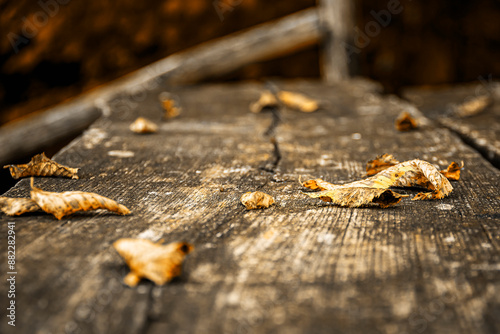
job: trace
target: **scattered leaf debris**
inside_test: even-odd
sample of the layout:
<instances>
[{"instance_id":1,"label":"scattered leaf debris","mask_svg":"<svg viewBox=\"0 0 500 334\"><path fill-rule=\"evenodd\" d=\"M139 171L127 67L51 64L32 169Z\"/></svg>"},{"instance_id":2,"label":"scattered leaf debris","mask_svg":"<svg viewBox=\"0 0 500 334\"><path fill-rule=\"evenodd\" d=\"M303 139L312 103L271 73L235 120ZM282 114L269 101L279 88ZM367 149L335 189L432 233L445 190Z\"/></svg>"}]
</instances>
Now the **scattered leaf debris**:
<instances>
[{"instance_id":1,"label":"scattered leaf debris","mask_svg":"<svg viewBox=\"0 0 500 334\"><path fill-rule=\"evenodd\" d=\"M292 109L298 110L304 112L313 112L319 109L319 103L315 100L308 97L302 94L293 92L285 91L279 91L275 96L271 91L267 90L262 92L259 100L255 102L250 105L250 110L255 113L258 113L267 108L275 108L279 106L281 102L286 106Z\"/></svg>"},{"instance_id":2,"label":"scattered leaf debris","mask_svg":"<svg viewBox=\"0 0 500 334\"><path fill-rule=\"evenodd\" d=\"M412 130L418 128L418 124L416 120L406 111L403 111L397 118L395 121L395 126L398 131L404 132Z\"/></svg>"},{"instance_id":3,"label":"scattered leaf debris","mask_svg":"<svg viewBox=\"0 0 500 334\"><path fill-rule=\"evenodd\" d=\"M131 271L124 279L124 283L131 287L135 287L143 277L152 281L157 285L163 285L181 274L182 264L185 258L194 248L191 244L184 242L174 242L163 246L161 242L155 243L151 241L143 239L123 238L114 242L113 245L116 250L124 259Z\"/></svg>"},{"instance_id":4,"label":"scattered leaf debris","mask_svg":"<svg viewBox=\"0 0 500 334\"><path fill-rule=\"evenodd\" d=\"M6 214L6 215L13 216L21 215L25 213L36 212L41 210L41 209L36 202L29 198L14 198L0 197L0 210Z\"/></svg>"},{"instance_id":5,"label":"scattered leaf debris","mask_svg":"<svg viewBox=\"0 0 500 334\"><path fill-rule=\"evenodd\" d=\"M76 179L78 179L78 168L71 168L60 164L48 158L44 153L40 153L42 154L35 155L28 164L11 165L7 165L2 168L8 168L13 178L16 179L33 176L53 176L66 177Z\"/></svg>"},{"instance_id":6,"label":"scattered leaf debris","mask_svg":"<svg viewBox=\"0 0 500 334\"><path fill-rule=\"evenodd\" d=\"M367 176L371 176L376 174L383 170L398 164L401 163L390 154L384 154L378 156L374 159L369 161L366 166L366 170ZM452 162L447 168L446 170L441 170L440 173L444 175L447 179L457 181L460 179L460 171L464 166L463 160L460 166L457 162Z\"/></svg>"},{"instance_id":7,"label":"scattered leaf debris","mask_svg":"<svg viewBox=\"0 0 500 334\"><path fill-rule=\"evenodd\" d=\"M240 200L243 205L245 205L247 210L267 208L275 202L273 197L265 193L258 191L253 192L248 192L242 195Z\"/></svg>"},{"instance_id":8,"label":"scattered leaf debris","mask_svg":"<svg viewBox=\"0 0 500 334\"><path fill-rule=\"evenodd\" d=\"M483 95L476 97L466 101L464 103L452 106L453 116L461 118L470 117L478 114L482 112L488 108L492 104L493 100L490 95Z\"/></svg>"},{"instance_id":9,"label":"scattered leaf debris","mask_svg":"<svg viewBox=\"0 0 500 334\"><path fill-rule=\"evenodd\" d=\"M130 213L129 209L122 205L106 197L93 193L77 191L69 191L60 193L44 191L33 186L33 177L31 180L31 199L44 211L55 216L59 220L64 217L78 211L87 211L99 209L105 209L123 215L131 214Z\"/></svg>"},{"instance_id":10,"label":"scattered leaf debris","mask_svg":"<svg viewBox=\"0 0 500 334\"><path fill-rule=\"evenodd\" d=\"M157 132L158 128L158 126L153 122L147 119L142 117L138 117L129 127L131 131L132 131L139 134L144 134L153 133Z\"/></svg>"},{"instance_id":11,"label":"scattered leaf debris","mask_svg":"<svg viewBox=\"0 0 500 334\"><path fill-rule=\"evenodd\" d=\"M324 181L320 179L307 181L303 183L304 187L314 190L321 190L320 192L314 193L308 193L309 197L316 198L342 206L357 207L373 204L377 204L384 208L397 204L403 196L387 188L392 187L422 187L432 191L424 193L418 193L412 200L437 199L441 199L448 195L453 189L448 179L441 174L433 165L425 161L416 159L408 161L389 167L366 179L342 185L335 185Z\"/></svg>"}]
</instances>

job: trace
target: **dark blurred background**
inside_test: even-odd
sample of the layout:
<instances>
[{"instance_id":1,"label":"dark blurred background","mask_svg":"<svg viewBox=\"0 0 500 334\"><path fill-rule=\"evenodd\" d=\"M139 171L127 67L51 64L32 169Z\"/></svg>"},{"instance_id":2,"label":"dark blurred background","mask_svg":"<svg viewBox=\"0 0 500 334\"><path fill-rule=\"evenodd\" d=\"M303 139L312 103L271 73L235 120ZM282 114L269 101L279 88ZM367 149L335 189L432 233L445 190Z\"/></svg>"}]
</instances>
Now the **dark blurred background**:
<instances>
[{"instance_id":1,"label":"dark blurred background","mask_svg":"<svg viewBox=\"0 0 500 334\"><path fill-rule=\"evenodd\" d=\"M0 0L0 110L0 124L52 105L102 84L168 55L206 41L316 5L314 0L291 1L287 0L266 1L262 0L116 0L66 0L14 1ZM404 10L364 46L355 60L355 74L369 77L382 82L387 92L396 93L405 85L447 84L479 80L479 76L499 78L500 68L500 0L459 1L455 0L420 1L400 0ZM277 76L319 78L319 45L276 60L250 65L218 80L224 81L254 79ZM355 0L356 26L363 32L366 23L375 20L371 12L386 9L390 0Z\"/></svg>"}]
</instances>

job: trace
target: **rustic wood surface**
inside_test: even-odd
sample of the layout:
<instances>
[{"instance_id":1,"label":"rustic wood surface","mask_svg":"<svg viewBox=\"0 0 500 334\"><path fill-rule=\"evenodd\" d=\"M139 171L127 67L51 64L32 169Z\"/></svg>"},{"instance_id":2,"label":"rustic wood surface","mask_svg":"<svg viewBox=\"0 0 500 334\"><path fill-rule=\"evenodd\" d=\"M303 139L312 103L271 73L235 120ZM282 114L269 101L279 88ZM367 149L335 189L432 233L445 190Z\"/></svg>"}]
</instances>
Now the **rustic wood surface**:
<instances>
[{"instance_id":1,"label":"rustic wood surface","mask_svg":"<svg viewBox=\"0 0 500 334\"><path fill-rule=\"evenodd\" d=\"M482 153L485 158L498 168L500 168L500 84L484 80L484 82L479 83L453 87L446 87L439 89L429 87L425 88L414 88L408 89L404 92L404 96L418 106L427 117L435 120L440 124L456 133L468 144L475 148ZM453 106L458 105L485 95L490 96L492 103L483 111L474 116L460 118L455 116L453 112Z\"/></svg>"},{"instance_id":2,"label":"rustic wood surface","mask_svg":"<svg viewBox=\"0 0 500 334\"><path fill-rule=\"evenodd\" d=\"M37 178L34 185L48 191L83 190L107 196L132 209L130 217L104 212L77 213L60 221L41 213L18 217L0 216L0 234L5 237L8 222L15 222L17 261L16 301L17 309L16 328L8 327L3 306L0 333L409 333L499 333L500 295L499 171L447 129L430 126L407 133L397 132L392 124L404 105L396 98L377 95L377 86L360 80L329 86L313 82L275 82L278 87L303 93L322 100L323 110L309 114L285 110L252 114L247 106L257 99L264 85L259 83L195 86L172 91L182 102L183 112L179 117L161 124L159 133L141 136L129 132L128 125L140 115L161 123L162 110L157 99L162 87L147 91L141 103L130 103L130 96L124 95L113 102L108 117L100 118L90 129L55 156L56 162L81 169L80 179ZM453 183L454 191L444 200L415 202L407 198L393 208L342 208L307 197L298 180L319 177L338 184L363 178L366 161L381 153L392 153L400 160L420 158L446 167L451 161L465 161L461 180ZM182 277L160 288L145 280L132 290L121 282L128 269L111 244L123 237L192 242L196 249L186 260ZM258 190L274 195L276 204L265 210L247 211L238 200L243 193ZM24 179L4 195L11 197L29 197L29 181ZM0 254L7 254L6 238L0 244ZM8 272L5 257L0 266L1 273ZM4 297L7 286L5 278L0 285ZM411 195L414 190L400 190Z\"/></svg>"}]
</instances>

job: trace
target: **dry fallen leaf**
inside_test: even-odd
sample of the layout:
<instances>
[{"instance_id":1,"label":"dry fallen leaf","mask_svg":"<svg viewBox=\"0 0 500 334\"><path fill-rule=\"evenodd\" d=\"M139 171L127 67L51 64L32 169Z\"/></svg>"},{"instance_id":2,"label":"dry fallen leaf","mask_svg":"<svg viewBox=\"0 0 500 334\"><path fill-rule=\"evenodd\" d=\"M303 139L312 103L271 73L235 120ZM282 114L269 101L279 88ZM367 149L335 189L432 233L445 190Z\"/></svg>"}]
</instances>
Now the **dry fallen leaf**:
<instances>
[{"instance_id":1,"label":"dry fallen leaf","mask_svg":"<svg viewBox=\"0 0 500 334\"><path fill-rule=\"evenodd\" d=\"M69 191L60 193L44 191L33 186L33 177L31 183L32 188L31 193L31 197L38 205L42 210L53 215L59 220L64 217L78 211L87 211L99 209L105 209L122 215L126 215L130 213L129 209L122 205L106 197L93 193L77 191Z\"/></svg>"},{"instance_id":2,"label":"dry fallen leaf","mask_svg":"<svg viewBox=\"0 0 500 334\"><path fill-rule=\"evenodd\" d=\"M407 161L388 168L366 179L342 185L335 185L324 181L320 179L306 181L302 185L310 189L323 191L307 194L313 198L319 198L325 201L334 203L342 206L357 207L374 203L379 205L384 208L398 203L403 196L387 189L390 187L412 187L416 186L423 187L432 191L425 193L418 193L412 200L433 199L441 199L448 195L453 189L447 178L442 175L431 163L416 159L415 160Z\"/></svg>"},{"instance_id":3,"label":"dry fallen leaf","mask_svg":"<svg viewBox=\"0 0 500 334\"><path fill-rule=\"evenodd\" d=\"M375 159L369 161L366 166L366 170L367 176L371 176L376 174L381 171L386 169L399 163L399 161L395 159L392 155L388 154L378 155Z\"/></svg>"},{"instance_id":4,"label":"dry fallen leaf","mask_svg":"<svg viewBox=\"0 0 500 334\"><path fill-rule=\"evenodd\" d=\"M476 115L480 113L486 109L493 101L490 95L482 95L469 100L461 104L453 106L453 116L460 117L468 117Z\"/></svg>"},{"instance_id":5,"label":"dry fallen leaf","mask_svg":"<svg viewBox=\"0 0 500 334\"><path fill-rule=\"evenodd\" d=\"M23 177L36 176L52 176L69 177L74 179L78 179L78 168L72 168L58 164L58 163L46 157L45 153L41 153L33 157L28 164L10 165L3 166L4 168L8 168L11 174L14 179L18 179Z\"/></svg>"},{"instance_id":6,"label":"dry fallen leaf","mask_svg":"<svg viewBox=\"0 0 500 334\"><path fill-rule=\"evenodd\" d=\"M250 108L251 112L256 113L258 113L267 108L275 108L279 106L279 103L277 99L274 94L269 91L265 91L261 93L259 100L251 104L250 103Z\"/></svg>"},{"instance_id":7,"label":"dry fallen leaf","mask_svg":"<svg viewBox=\"0 0 500 334\"><path fill-rule=\"evenodd\" d=\"M417 122L408 112L404 111L398 117L395 122L395 126L398 131L409 131L417 128L418 127L418 123Z\"/></svg>"},{"instance_id":8,"label":"dry fallen leaf","mask_svg":"<svg viewBox=\"0 0 500 334\"><path fill-rule=\"evenodd\" d=\"M158 128L156 124L149 120L145 118L141 117L139 117L129 126L130 130L136 133L143 134L152 133L157 132Z\"/></svg>"},{"instance_id":9,"label":"dry fallen leaf","mask_svg":"<svg viewBox=\"0 0 500 334\"><path fill-rule=\"evenodd\" d=\"M293 109L297 109L303 112L313 112L319 109L319 105L318 101L312 99L304 95L297 93L286 91L280 91L278 94L278 98L288 107Z\"/></svg>"},{"instance_id":10,"label":"dry fallen leaf","mask_svg":"<svg viewBox=\"0 0 500 334\"><path fill-rule=\"evenodd\" d=\"M36 202L31 199L27 198L14 198L0 197L0 210L6 214L10 216L14 216L19 215L26 213L39 211L40 207L36 203Z\"/></svg>"},{"instance_id":11,"label":"dry fallen leaf","mask_svg":"<svg viewBox=\"0 0 500 334\"><path fill-rule=\"evenodd\" d=\"M374 175L381 171L398 164L401 163L390 154L384 154L378 156L374 159L369 161L366 166L367 177L368 176ZM446 170L441 170L440 173L444 175L447 179L452 180L458 181L460 177L460 170L464 166L463 161L460 166L457 162L452 162Z\"/></svg>"},{"instance_id":12,"label":"dry fallen leaf","mask_svg":"<svg viewBox=\"0 0 500 334\"><path fill-rule=\"evenodd\" d=\"M170 119L179 116L182 111L183 110L179 107L174 99L166 98L168 99L162 99L161 101L162 107L163 107L165 111L164 115L164 119Z\"/></svg>"},{"instance_id":13,"label":"dry fallen leaf","mask_svg":"<svg viewBox=\"0 0 500 334\"><path fill-rule=\"evenodd\" d=\"M125 260L131 271L124 279L124 283L132 287L136 286L142 278L146 278L152 281L157 285L162 285L181 274L182 264L186 256L194 249L193 246L185 242L176 242L165 245L158 243L154 243L148 240L140 239L125 238L120 239L112 244L117 251Z\"/></svg>"},{"instance_id":14,"label":"dry fallen leaf","mask_svg":"<svg viewBox=\"0 0 500 334\"><path fill-rule=\"evenodd\" d=\"M266 208L270 207L274 202L274 201L273 197L265 193L258 191L254 192L248 192L242 195L240 200L242 204L246 206L247 210Z\"/></svg>"},{"instance_id":15,"label":"dry fallen leaf","mask_svg":"<svg viewBox=\"0 0 500 334\"><path fill-rule=\"evenodd\" d=\"M457 162L453 162L448 166L446 170L441 170L440 173L444 175L447 179L457 181L460 179L460 174L461 170L464 166L463 160L460 166Z\"/></svg>"},{"instance_id":16,"label":"dry fallen leaf","mask_svg":"<svg viewBox=\"0 0 500 334\"><path fill-rule=\"evenodd\" d=\"M318 101L312 99L302 94L286 91L278 91L277 96L270 91L263 91L258 101L250 105L250 110L255 113L261 112L264 108L275 108L279 106L280 102L289 108L299 110L303 112L313 112L319 109L319 105Z\"/></svg>"}]
</instances>

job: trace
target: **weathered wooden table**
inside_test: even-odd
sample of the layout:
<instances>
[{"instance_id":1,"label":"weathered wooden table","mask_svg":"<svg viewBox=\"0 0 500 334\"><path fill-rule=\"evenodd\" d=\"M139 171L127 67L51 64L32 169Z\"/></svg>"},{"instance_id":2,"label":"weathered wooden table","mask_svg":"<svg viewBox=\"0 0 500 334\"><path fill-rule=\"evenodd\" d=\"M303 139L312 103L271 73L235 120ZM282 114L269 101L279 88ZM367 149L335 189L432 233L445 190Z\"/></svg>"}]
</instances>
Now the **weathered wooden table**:
<instances>
[{"instance_id":1,"label":"weathered wooden table","mask_svg":"<svg viewBox=\"0 0 500 334\"><path fill-rule=\"evenodd\" d=\"M36 178L35 185L49 191L81 190L95 192L117 200L132 210L130 217L103 212L77 213L59 221L46 214L33 214L14 218L1 215L1 254L7 254L7 222L16 222L16 328L9 327L5 315L0 323L0 333L447 333L500 333L500 212L499 171L452 132L431 122L419 130L404 133L395 131L393 122L406 103L394 97L380 97L374 84L359 80L332 87L313 82L279 82L278 87L308 94L323 101L323 110L309 114L284 109L277 113L252 114L247 106L257 99L264 85L253 83L198 86L170 89L182 102L183 112L179 117L161 124L159 133L143 136L132 134L127 127L139 115L160 122L162 112L157 95L168 87L158 87L137 95L117 97L105 114L91 128L54 157L60 163L81 168L81 179ZM446 199L433 201L411 201L408 197L394 207L342 208L307 197L298 180L319 177L338 184L363 178L365 162L382 153L393 153L400 161L420 158L445 167L453 160L466 163L460 181L453 182L454 191ZM186 240L196 246L187 259L181 277L160 288L145 280L134 290L121 283L128 269L111 245L123 236L170 241ZM262 190L274 196L277 203L268 209L247 211L238 199L246 191ZM21 180L6 196L29 197L29 180ZM4 255L0 267L4 277L8 271ZM0 288L4 297L9 287L3 278Z\"/></svg>"}]
</instances>

